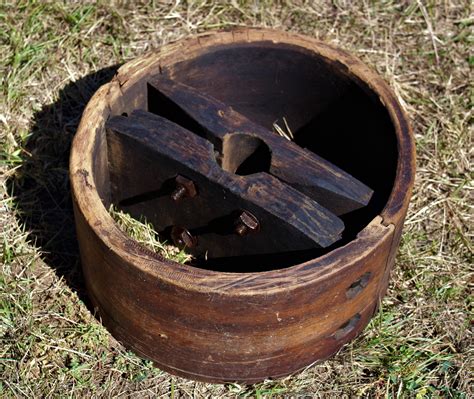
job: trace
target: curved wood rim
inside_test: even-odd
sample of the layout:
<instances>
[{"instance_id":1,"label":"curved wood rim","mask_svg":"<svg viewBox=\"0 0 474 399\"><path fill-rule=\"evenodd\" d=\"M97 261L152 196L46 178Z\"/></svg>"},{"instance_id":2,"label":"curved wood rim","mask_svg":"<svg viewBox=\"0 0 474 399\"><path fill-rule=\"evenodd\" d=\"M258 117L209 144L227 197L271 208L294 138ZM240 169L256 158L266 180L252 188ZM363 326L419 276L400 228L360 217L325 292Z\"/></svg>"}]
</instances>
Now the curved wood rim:
<instances>
[{"instance_id":1,"label":"curved wood rim","mask_svg":"<svg viewBox=\"0 0 474 399\"><path fill-rule=\"evenodd\" d=\"M354 56L316 40L300 35L263 29L239 29L229 32L212 32L185 39L138 58L122 66L113 80L99 89L91 99L84 112L72 146L70 161L70 173L73 198L79 210L103 244L129 264L152 277L171 282L191 291L212 291L224 295L242 294L265 295L288 289L289 284L297 281L300 286L324 279L347 268L370 252L373 244L386 234L393 233L394 224L403 218L409 201L414 180L415 148L410 126L400 105L384 80ZM388 111L395 129L399 155L394 188L382 213L360 232L355 240L319 258L286 268L256 273L225 273L206 270L171 262L148 250L131 239L120 230L106 210L96 189L93 170L95 140L100 139L94 132L101 129L109 111L109 100L119 97L121 93L147 75L148 70L171 61L170 56L174 55L173 62L191 58L209 46L236 42L263 41L267 40L303 47L341 66L349 74L363 82L378 96Z\"/></svg>"}]
</instances>

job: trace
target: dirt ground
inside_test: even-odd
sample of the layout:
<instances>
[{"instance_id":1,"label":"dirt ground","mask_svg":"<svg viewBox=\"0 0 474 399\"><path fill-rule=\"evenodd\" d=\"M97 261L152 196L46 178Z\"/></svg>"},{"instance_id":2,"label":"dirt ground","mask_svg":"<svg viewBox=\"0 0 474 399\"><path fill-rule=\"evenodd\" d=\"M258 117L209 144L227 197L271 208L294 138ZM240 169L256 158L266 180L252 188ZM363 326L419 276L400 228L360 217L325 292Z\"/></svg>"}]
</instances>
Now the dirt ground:
<instances>
[{"instance_id":1,"label":"dirt ground","mask_svg":"<svg viewBox=\"0 0 474 399\"><path fill-rule=\"evenodd\" d=\"M455 0L433 1L235 1L225 2L195 1L179 2L42 2L36 1L0 2L0 100L1 266L0 291L0 397L233 397L237 396L396 397L473 397L472 295L473 259L472 235L473 215L472 145L473 65L473 7L470 1ZM111 77L118 65L147 51L191 34L235 26L268 27L302 33L350 51L379 72L393 88L412 121L417 145L417 174L415 189L389 290L379 313L361 335L331 359L284 379L247 386L235 384L217 385L198 383L171 376L122 348L86 308L69 192L68 171L69 148L83 109L93 92Z\"/></svg>"}]
</instances>

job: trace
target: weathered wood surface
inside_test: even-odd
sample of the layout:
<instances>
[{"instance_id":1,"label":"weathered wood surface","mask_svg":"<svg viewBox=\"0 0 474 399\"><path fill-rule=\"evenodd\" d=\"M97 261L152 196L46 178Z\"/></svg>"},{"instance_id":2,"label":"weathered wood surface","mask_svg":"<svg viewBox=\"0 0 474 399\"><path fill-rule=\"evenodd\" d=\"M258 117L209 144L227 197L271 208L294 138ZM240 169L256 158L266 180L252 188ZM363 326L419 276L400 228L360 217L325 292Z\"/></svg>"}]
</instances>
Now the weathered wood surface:
<instances>
[{"instance_id":1,"label":"weathered wood surface","mask_svg":"<svg viewBox=\"0 0 474 399\"><path fill-rule=\"evenodd\" d=\"M318 41L289 33L255 29L242 29L236 31L202 35L176 43L124 65L114 80L96 93L86 108L72 147L70 167L71 182L81 260L88 291L101 319L114 336L131 349L154 361L158 366L173 373L204 381L224 382L229 381L254 382L286 375L333 354L365 327L385 290L397 248L414 178L414 142L406 118L393 94L381 78L352 56ZM194 59L206 58L211 66L214 53L226 48L238 48L237 52L255 44L261 53L277 53L280 45L286 51L300 54L309 63L304 76L311 77L312 59L319 58L318 65L326 64L326 71L334 70L334 80L352 79L379 98L390 119L393 131L374 130L374 146L366 151L390 152L390 148L377 146L376 137L394 134L396 143L395 165L385 164L384 170L395 168L395 177L380 209L365 207L371 220L344 245L336 247L326 254L289 267L281 267L283 260L276 260L268 272L223 273L170 262L147 250L123 233L108 214L105 206L110 202L109 176L104 124L109 117L147 108L146 88L148 80L161 70L170 71L174 80L185 79L188 65L200 65ZM263 106L252 110L250 93L245 106L253 120L274 120L271 113L263 115ZM216 88L213 96L227 103L225 93L219 98L218 91L226 81L217 74L211 74ZM292 71L287 69L285 87L304 90L298 79L292 79ZM263 105L266 99L263 93L252 93ZM203 87L212 87L212 82L200 76ZM296 116L303 125L310 115ZM337 87L353 87L348 80ZM258 270L258 265L251 262L245 266ZM255 62L255 68L264 67L264 61ZM331 95L323 106L329 108ZM311 100L309 94L305 92L305 100Z\"/></svg>"},{"instance_id":2,"label":"weathered wood surface","mask_svg":"<svg viewBox=\"0 0 474 399\"><path fill-rule=\"evenodd\" d=\"M267 173L258 173L247 176L240 176L225 171L216 163L213 145L208 141L161 117L145 111L136 110L127 117L117 115L106 122L110 176L113 192L122 200L119 206L135 215L146 215L157 231L162 232L175 226L185 227L197 240L197 244L188 250L197 256L218 257L276 253L309 249L320 246L326 247L339 240L344 226L341 220L314 201ZM242 236L235 232L235 222L242 211L247 211L256 216L260 227L258 232ZM180 174L193 182L197 192L195 196L178 201L171 197L176 188L175 177Z\"/></svg>"},{"instance_id":3,"label":"weathered wood surface","mask_svg":"<svg viewBox=\"0 0 474 399\"><path fill-rule=\"evenodd\" d=\"M367 205L372 195L371 189L339 168L315 154L255 123L225 104L190 87L162 76L156 76L148 81L148 106L150 111L157 113L195 132L199 132L211 141L222 155L223 167L233 172L237 171L242 162L255 152L260 141L251 139L257 136L270 148L271 156L267 171L310 197L337 215L344 214ZM232 136L236 133L246 136L247 140L240 139ZM236 155L237 149L241 149Z\"/></svg>"}]
</instances>

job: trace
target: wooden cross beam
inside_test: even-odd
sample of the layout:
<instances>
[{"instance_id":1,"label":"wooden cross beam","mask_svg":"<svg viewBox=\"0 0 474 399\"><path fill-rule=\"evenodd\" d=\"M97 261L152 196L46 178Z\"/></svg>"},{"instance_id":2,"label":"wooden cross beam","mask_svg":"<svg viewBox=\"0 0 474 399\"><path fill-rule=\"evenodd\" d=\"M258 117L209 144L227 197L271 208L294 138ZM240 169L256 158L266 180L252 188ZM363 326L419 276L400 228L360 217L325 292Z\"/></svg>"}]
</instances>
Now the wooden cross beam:
<instances>
[{"instance_id":1,"label":"wooden cross beam","mask_svg":"<svg viewBox=\"0 0 474 399\"><path fill-rule=\"evenodd\" d=\"M253 122L216 99L205 95L188 86L159 75L149 81L149 110L204 136L213 143L223 156L222 163L224 168L229 168L233 171L253 153L261 142L250 138L257 137L262 140L271 151L271 160L268 172L310 197L338 216L360 208L367 205L373 193L371 189L347 173L324 159L292 142ZM234 133L246 134L247 140L231 138Z\"/></svg>"},{"instance_id":2,"label":"wooden cross beam","mask_svg":"<svg viewBox=\"0 0 474 399\"><path fill-rule=\"evenodd\" d=\"M199 257L212 258L252 255L262 255L305 250L329 246L340 240L345 224L336 216L367 205L373 192L369 188L332 164L289 141L254 123L224 104L189 87L160 76L149 81L148 86L149 111L137 110L126 116L116 116L109 119L106 124L110 178L113 201L135 217L145 215L158 232Z\"/></svg>"}]
</instances>

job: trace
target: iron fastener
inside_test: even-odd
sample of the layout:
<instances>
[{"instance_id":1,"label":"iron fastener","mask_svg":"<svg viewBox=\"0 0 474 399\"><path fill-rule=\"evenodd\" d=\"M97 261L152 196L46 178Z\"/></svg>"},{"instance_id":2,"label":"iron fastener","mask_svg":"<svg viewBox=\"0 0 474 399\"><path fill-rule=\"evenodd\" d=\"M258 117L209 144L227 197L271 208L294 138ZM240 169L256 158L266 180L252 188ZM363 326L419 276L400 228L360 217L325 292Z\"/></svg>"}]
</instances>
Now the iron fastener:
<instances>
[{"instance_id":1,"label":"iron fastener","mask_svg":"<svg viewBox=\"0 0 474 399\"><path fill-rule=\"evenodd\" d=\"M250 233L259 231L260 225L258 219L251 213L247 211L243 211L239 216L236 221L235 227L235 231L238 235L243 237Z\"/></svg>"},{"instance_id":2,"label":"iron fastener","mask_svg":"<svg viewBox=\"0 0 474 399\"><path fill-rule=\"evenodd\" d=\"M174 226L171 231L171 237L175 245L181 247L186 246L184 247L192 248L196 246L198 242L198 238L194 236L185 228L177 226Z\"/></svg>"},{"instance_id":3,"label":"iron fastener","mask_svg":"<svg viewBox=\"0 0 474 399\"><path fill-rule=\"evenodd\" d=\"M193 181L183 176L179 175L175 179L176 188L171 194L171 199L174 201L178 201L184 198L194 198L197 194L197 190L195 185Z\"/></svg>"}]
</instances>

